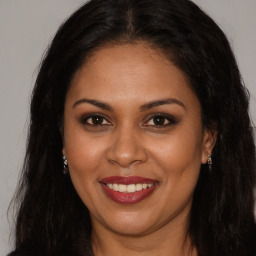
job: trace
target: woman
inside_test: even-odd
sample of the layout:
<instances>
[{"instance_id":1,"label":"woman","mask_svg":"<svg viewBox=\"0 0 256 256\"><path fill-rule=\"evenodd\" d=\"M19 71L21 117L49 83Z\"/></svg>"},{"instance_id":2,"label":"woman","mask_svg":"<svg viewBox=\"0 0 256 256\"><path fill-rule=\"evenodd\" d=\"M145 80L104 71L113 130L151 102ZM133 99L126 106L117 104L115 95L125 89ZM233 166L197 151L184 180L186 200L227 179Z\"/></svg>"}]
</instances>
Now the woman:
<instances>
[{"instance_id":1,"label":"woman","mask_svg":"<svg viewBox=\"0 0 256 256\"><path fill-rule=\"evenodd\" d=\"M248 111L248 94L242 83L237 65L225 35L211 19L193 3L187 0L92 0L85 4L64 23L56 34L41 66L33 93L31 108L31 120L26 157L17 199L20 203L16 227L16 250L9 255L113 255L147 255L250 256L255 255L255 225L253 211L254 202L253 191L255 184L255 149Z\"/></svg>"}]
</instances>

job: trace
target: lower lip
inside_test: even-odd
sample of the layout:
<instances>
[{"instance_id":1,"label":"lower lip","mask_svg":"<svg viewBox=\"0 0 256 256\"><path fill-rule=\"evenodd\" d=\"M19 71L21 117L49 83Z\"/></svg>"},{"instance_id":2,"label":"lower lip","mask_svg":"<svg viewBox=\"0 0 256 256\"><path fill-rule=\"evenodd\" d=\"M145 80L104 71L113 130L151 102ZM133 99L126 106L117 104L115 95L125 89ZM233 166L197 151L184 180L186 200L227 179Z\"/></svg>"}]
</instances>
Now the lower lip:
<instances>
[{"instance_id":1,"label":"lower lip","mask_svg":"<svg viewBox=\"0 0 256 256\"><path fill-rule=\"evenodd\" d=\"M102 184L103 189L106 195L111 199L117 203L122 204L134 204L139 202L151 195L153 191L156 187L156 184L155 184L151 187L143 190L131 193L126 193L115 191L111 189L104 184Z\"/></svg>"}]
</instances>

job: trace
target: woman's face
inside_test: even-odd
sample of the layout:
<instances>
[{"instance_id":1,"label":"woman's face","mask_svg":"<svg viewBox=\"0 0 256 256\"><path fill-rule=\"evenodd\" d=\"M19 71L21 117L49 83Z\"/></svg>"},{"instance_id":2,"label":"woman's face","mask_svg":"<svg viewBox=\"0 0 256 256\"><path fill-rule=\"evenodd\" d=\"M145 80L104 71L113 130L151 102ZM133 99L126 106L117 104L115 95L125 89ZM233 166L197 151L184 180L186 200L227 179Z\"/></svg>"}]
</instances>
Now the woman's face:
<instances>
[{"instance_id":1,"label":"woman's face","mask_svg":"<svg viewBox=\"0 0 256 256\"><path fill-rule=\"evenodd\" d=\"M192 91L184 74L177 68L159 51L151 48L145 44L127 45L110 46L97 50L77 73L66 96L64 116L64 140L63 153L68 161L70 175L76 191L89 210L94 231L103 229L126 235L145 234L177 225L185 225L190 211L194 190L197 182L201 164L207 162L207 154L211 152L214 141L213 134L207 130L203 130L202 125L200 106L198 99Z\"/></svg>"}]
</instances>

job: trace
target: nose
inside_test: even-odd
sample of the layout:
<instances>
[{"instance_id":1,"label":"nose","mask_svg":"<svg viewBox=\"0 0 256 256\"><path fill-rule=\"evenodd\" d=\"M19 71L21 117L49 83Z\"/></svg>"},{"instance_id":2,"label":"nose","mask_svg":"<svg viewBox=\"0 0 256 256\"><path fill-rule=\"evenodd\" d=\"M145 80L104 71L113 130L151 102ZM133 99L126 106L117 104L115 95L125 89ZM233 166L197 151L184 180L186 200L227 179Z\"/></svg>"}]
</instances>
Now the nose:
<instances>
[{"instance_id":1,"label":"nose","mask_svg":"<svg viewBox=\"0 0 256 256\"><path fill-rule=\"evenodd\" d=\"M126 128L128 129L123 128L118 131L116 131L113 137L114 137L112 141L111 147L109 149L107 155L108 161L114 164L116 164L124 168L126 168L136 164L145 162L147 159L147 154L146 150L143 146L143 136L133 131L132 128Z\"/></svg>"}]
</instances>

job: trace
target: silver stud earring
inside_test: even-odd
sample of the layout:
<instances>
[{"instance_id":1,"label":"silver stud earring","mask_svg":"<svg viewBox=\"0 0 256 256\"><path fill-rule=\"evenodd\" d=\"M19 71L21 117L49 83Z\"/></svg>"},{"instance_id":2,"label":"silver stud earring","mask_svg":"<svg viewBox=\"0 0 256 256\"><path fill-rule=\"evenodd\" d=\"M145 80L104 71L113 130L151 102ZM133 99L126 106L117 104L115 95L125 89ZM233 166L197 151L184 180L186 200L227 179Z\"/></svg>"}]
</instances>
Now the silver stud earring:
<instances>
[{"instance_id":1,"label":"silver stud earring","mask_svg":"<svg viewBox=\"0 0 256 256\"><path fill-rule=\"evenodd\" d=\"M63 174L65 174L65 176L68 172L68 162L65 156L63 154Z\"/></svg>"},{"instance_id":2,"label":"silver stud earring","mask_svg":"<svg viewBox=\"0 0 256 256\"><path fill-rule=\"evenodd\" d=\"M209 171L213 170L212 169L212 158L210 154L208 154L208 158L207 163L208 163Z\"/></svg>"}]
</instances>

